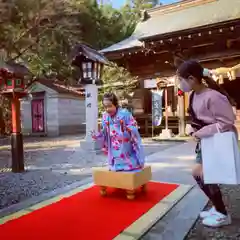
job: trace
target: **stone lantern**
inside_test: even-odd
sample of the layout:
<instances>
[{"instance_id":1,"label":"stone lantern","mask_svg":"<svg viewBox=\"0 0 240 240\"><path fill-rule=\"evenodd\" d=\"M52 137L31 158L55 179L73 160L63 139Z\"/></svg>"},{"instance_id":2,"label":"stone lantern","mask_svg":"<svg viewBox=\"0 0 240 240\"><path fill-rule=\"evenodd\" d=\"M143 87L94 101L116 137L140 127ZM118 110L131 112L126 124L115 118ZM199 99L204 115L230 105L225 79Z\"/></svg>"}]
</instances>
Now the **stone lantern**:
<instances>
[{"instance_id":1,"label":"stone lantern","mask_svg":"<svg viewBox=\"0 0 240 240\"><path fill-rule=\"evenodd\" d=\"M79 76L78 84L85 86L85 96L86 118L86 134L85 141L81 143L82 147L87 150L96 150L97 147L92 139L91 135L92 131L98 131L98 85L102 85L102 80L101 80L103 65L108 64L108 60L101 54L97 51L83 44L78 44L73 50L71 56L71 61L72 65L78 69L80 73L80 78Z\"/></svg>"}]
</instances>

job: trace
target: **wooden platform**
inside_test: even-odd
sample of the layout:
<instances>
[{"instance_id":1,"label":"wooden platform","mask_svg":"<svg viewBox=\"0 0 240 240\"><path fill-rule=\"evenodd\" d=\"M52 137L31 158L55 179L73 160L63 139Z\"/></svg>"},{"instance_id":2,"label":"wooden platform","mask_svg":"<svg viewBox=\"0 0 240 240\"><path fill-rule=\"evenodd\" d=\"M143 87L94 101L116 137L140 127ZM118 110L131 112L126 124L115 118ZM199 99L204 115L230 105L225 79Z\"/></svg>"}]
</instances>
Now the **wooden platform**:
<instances>
[{"instance_id":1,"label":"wooden platform","mask_svg":"<svg viewBox=\"0 0 240 240\"><path fill-rule=\"evenodd\" d=\"M143 191L144 189L145 191L146 184L150 181L152 177L151 168L150 166L145 166L143 169L137 172L119 172L109 171L108 168L94 168L93 171L93 175L94 183L98 186L100 186L100 192L103 196L107 194L107 187L122 189L126 190L128 200L129 199L134 199L135 197L135 190L141 187Z\"/></svg>"}]
</instances>

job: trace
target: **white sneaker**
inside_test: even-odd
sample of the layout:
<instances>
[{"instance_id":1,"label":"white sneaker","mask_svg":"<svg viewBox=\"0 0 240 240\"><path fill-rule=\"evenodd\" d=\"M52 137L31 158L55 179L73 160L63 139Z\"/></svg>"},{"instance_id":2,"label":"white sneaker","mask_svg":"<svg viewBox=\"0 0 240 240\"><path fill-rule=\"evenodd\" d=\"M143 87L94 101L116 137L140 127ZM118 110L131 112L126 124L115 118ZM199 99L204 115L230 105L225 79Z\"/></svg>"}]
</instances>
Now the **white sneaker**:
<instances>
[{"instance_id":1,"label":"white sneaker","mask_svg":"<svg viewBox=\"0 0 240 240\"><path fill-rule=\"evenodd\" d=\"M231 223L231 218L228 214L227 216L222 214L223 213L216 212L216 213L203 219L202 223L206 226L215 228L224 226L232 224Z\"/></svg>"},{"instance_id":2,"label":"white sneaker","mask_svg":"<svg viewBox=\"0 0 240 240\"><path fill-rule=\"evenodd\" d=\"M212 215L215 213L217 213L217 212L214 206L213 207L206 211L202 211L200 214L200 218L203 219Z\"/></svg>"}]
</instances>

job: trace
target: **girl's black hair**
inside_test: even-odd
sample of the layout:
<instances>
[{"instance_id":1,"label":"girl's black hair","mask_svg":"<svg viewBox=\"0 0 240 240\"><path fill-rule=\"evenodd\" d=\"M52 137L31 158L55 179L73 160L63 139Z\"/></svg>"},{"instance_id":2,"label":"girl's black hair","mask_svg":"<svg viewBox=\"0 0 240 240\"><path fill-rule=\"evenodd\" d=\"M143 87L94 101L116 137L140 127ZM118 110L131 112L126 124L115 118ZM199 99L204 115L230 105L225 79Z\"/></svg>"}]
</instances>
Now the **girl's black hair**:
<instances>
[{"instance_id":1,"label":"girl's black hair","mask_svg":"<svg viewBox=\"0 0 240 240\"><path fill-rule=\"evenodd\" d=\"M181 77L186 79L187 78L190 76L191 76L195 77L201 84L203 81L204 80L205 81L208 87L219 92L227 97L230 103L234 106L237 104L234 101L222 87L214 81L214 79L208 76L204 76L204 69L200 64L199 62L193 60L189 60L184 62L178 67L177 72L177 74Z\"/></svg>"},{"instance_id":2,"label":"girl's black hair","mask_svg":"<svg viewBox=\"0 0 240 240\"><path fill-rule=\"evenodd\" d=\"M103 95L103 100L102 101L105 99L107 99L112 102L113 105L118 108L119 106L119 102L117 97L114 93L110 92L106 93Z\"/></svg>"}]
</instances>

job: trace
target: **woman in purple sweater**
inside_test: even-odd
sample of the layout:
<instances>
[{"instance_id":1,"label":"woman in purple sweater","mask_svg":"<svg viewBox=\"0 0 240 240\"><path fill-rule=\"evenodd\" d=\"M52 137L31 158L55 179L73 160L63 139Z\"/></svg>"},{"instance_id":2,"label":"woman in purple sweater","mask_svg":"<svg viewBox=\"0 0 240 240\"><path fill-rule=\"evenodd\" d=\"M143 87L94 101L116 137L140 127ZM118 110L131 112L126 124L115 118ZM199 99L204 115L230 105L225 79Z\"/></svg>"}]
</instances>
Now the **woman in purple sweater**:
<instances>
[{"instance_id":1,"label":"woman in purple sweater","mask_svg":"<svg viewBox=\"0 0 240 240\"><path fill-rule=\"evenodd\" d=\"M185 92L192 92L190 96L189 110L189 114L192 120L191 124L192 130L191 134L197 142L196 153L196 164L193 170L193 176L202 190L214 205L210 210L199 213L204 225L212 227L218 227L229 224L231 223L231 219L227 212L224 204L219 186L216 184L204 184L203 178L201 150L200 139L213 135L219 132L236 131L234 125L235 117L232 106L233 103L225 91L221 89L219 85L210 77L205 72L204 68L196 61L185 61L178 67L177 74L181 90Z\"/></svg>"}]
</instances>

